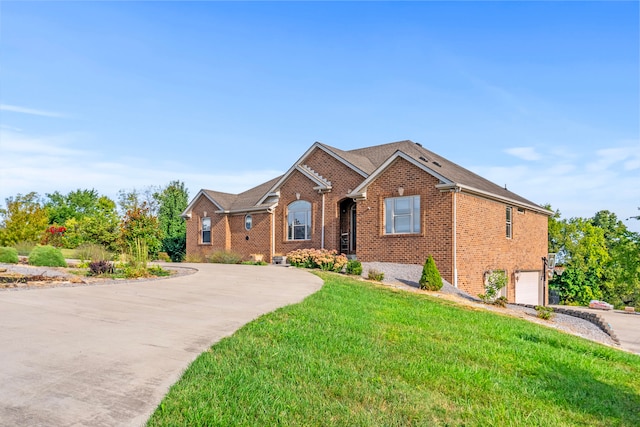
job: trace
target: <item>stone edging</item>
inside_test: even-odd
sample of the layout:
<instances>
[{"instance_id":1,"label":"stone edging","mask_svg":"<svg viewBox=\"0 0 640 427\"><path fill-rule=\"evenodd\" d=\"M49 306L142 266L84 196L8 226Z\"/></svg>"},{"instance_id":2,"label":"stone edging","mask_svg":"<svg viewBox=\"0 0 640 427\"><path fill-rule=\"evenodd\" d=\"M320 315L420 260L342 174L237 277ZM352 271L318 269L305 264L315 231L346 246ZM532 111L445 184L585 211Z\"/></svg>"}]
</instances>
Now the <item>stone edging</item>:
<instances>
[{"instance_id":1,"label":"stone edging","mask_svg":"<svg viewBox=\"0 0 640 427\"><path fill-rule=\"evenodd\" d=\"M580 318L588 321L594 324L599 327L602 331L609 335L616 344L620 345L620 341L611 327L609 323L604 320L600 315L596 313L592 313L576 310L572 310L567 308L552 307L554 313L562 314ZM530 308L535 309L536 306L532 305L524 304L516 304L518 305Z\"/></svg>"}]
</instances>

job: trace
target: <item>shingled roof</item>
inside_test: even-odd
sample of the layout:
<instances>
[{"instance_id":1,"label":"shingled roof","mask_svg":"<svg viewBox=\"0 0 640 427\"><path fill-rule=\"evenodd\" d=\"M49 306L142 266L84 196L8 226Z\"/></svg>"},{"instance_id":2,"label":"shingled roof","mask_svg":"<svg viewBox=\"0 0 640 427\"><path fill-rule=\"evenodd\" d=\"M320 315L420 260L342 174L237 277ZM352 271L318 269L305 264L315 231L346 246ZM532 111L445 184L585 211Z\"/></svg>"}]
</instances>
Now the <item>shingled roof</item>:
<instances>
[{"instance_id":1,"label":"shingled roof","mask_svg":"<svg viewBox=\"0 0 640 427\"><path fill-rule=\"evenodd\" d=\"M314 143L303 155L285 174L239 194L233 194L201 189L201 193L205 195L224 212L230 213L264 209L269 209L277 205L277 201L268 202L287 178L295 170L307 172L308 167L304 162L308 155L316 149L322 149L363 176L363 183L348 196L354 197L366 194L366 188L396 157L401 157L411 162L439 179L441 190L456 189L502 200L533 209L546 214L553 213L532 202L458 165L412 141L406 140L346 151L318 142ZM311 177L320 183L325 182L330 190L330 182L318 175ZM191 203L182 215L187 217L192 208ZM198 194L192 203L199 197Z\"/></svg>"}]
</instances>

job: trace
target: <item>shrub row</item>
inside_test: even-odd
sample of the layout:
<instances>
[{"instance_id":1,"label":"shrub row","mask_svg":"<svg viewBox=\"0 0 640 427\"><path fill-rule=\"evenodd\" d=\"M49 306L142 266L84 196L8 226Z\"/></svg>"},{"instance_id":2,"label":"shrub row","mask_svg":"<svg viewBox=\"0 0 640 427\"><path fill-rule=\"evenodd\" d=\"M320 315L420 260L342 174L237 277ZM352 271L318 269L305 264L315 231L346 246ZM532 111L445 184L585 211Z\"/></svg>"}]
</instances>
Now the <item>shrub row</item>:
<instances>
[{"instance_id":1,"label":"shrub row","mask_svg":"<svg viewBox=\"0 0 640 427\"><path fill-rule=\"evenodd\" d=\"M298 249L287 254L287 261L292 265L297 267L312 268L318 268L325 271L329 271L340 272L344 268L348 261L346 255L342 254L338 254L336 250L316 249Z\"/></svg>"}]
</instances>

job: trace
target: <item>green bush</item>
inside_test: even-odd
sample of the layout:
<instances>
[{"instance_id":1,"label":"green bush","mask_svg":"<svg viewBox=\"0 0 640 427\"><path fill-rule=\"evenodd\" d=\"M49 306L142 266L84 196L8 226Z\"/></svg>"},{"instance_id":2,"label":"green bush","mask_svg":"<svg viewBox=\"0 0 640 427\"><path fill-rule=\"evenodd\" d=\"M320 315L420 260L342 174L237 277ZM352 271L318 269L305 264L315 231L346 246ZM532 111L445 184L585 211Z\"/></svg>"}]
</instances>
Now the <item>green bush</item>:
<instances>
[{"instance_id":1,"label":"green bush","mask_svg":"<svg viewBox=\"0 0 640 427\"><path fill-rule=\"evenodd\" d=\"M537 317L542 319L545 320L549 320L553 317L554 313L554 311L552 307L540 306L539 305L534 307L537 312Z\"/></svg>"},{"instance_id":2,"label":"green bush","mask_svg":"<svg viewBox=\"0 0 640 427\"><path fill-rule=\"evenodd\" d=\"M33 248L36 246L36 243L31 241L27 241L23 240L14 244L13 246L17 251L19 256L28 256Z\"/></svg>"},{"instance_id":3,"label":"green bush","mask_svg":"<svg viewBox=\"0 0 640 427\"><path fill-rule=\"evenodd\" d=\"M374 269L370 269L368 272L368 279L370 280L379 281L379 282L383 281L384 277L384 273Z\"/></svg>"},{"instance_id":4,"label":"green bush","mask_svg":"<svg viewBox=\"0 0 640 427\"><path fill-rule=\"evenodd\" d=\"M242 260L242 255L229 251L215 251L209 258L210 263L234 264L239 264Z\"/></svg>"},{"instance_id":5,"label":"green bush","mask_svg":"<svg viewBox=\"0 0 640 427\"><path fill-rule=\"evenodd\" d=\"M478 294L479 298L485 303L490 304L495 304L498 296L502 288L506 287L508 280L505 270L493 270L485 273L485 294Z\"/></svg>"},{"instance_id":6,"label":"green bush","mask_svg":"<svg viewBox=\"0 0 640 427\"><path fill-rule=\"evenodd\" d=\"M0 247L0 263L16 264L19 260L18 256L18 252L15 248L11 247Z\"/></svg>"},{"instance_id":7,"label":"green bush","mask_svg":"<svg viewBox=\"0 0 640 427\"><path fill-rule=\"evenodd\" d=\"M362 265L360 261L353 259L355 260L352 260L348 261L346 268L346 274L360 276L362 273L363 269Z\"/></svg>"},{"instance_id":8,"label":"green bush","mask_svg":"<svg viewBox=\"0 0 640 427\"><path fill-rule=\"evenodd\" d=\"M419 279L420 288L432 291L437 291L441 289L443 285L442 279L437 268L434 260L431 254L427 259L423 267L422 274L420 280Z\"/></svg>"},{"instance_id":9,"label":"green bush","mask_svg":"<svg viewBox=\"0 0 640 427\"><path fill-rule=\"evenodd\" d=\"M52 246L38 246L34 247L29 256L29 264L36 266L67 267L66 262L60 250Z\"/></svg>"}]
</instances>

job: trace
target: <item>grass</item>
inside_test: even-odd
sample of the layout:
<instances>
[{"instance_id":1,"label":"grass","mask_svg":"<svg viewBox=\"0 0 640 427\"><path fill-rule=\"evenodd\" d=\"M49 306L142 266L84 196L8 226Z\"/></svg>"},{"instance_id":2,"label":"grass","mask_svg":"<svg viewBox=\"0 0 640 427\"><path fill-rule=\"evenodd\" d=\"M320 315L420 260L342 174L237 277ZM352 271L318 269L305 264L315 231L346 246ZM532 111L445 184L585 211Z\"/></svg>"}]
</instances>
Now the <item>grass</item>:
<instances>
[{"instance_id":1,"label":"grass","mask_svg":"<svg viewBox=\"0 0 640 427\"><path fill-rule=\"evenodd\" d=\"M525 321L459 306L424 295L400 292L335 274L321 273L326 286L299 304L286 307L258 318L198 357L168 393L148 422L149 426L226 426L231 425L268 426L485 426L489 425L506 426L640 426L640 357L594 343Z\"/></svg>"}]
</instances>

